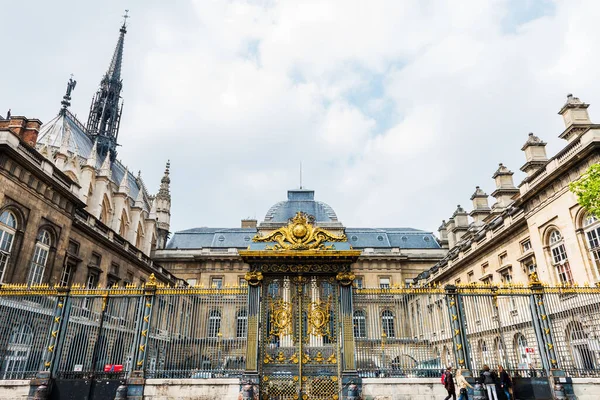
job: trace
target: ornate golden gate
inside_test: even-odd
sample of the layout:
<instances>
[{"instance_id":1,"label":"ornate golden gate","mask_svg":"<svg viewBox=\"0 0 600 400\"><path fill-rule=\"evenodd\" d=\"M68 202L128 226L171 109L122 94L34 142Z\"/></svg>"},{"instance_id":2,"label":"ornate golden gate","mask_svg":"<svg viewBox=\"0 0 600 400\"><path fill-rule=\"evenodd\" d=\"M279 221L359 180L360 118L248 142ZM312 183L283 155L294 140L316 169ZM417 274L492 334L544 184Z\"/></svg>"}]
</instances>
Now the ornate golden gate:
<instances>
[{"instance_id":1,"label":"ornate golden gate","mask_svg":"<svg viewBox=\"0 0 600 400\"><path fill-rule=\"evenodd\" d=\"M260 395L262 399L283 400L334 400L340 398L343 380L350 382L356 375L351 320L351 284L354 277L350 269L351 263L357 261L360 251L352 250L342 231L331 232L314 225L312 217L303 213L297 213L287 225L271 231L259 232L248 249L239 252L244 261L249 264L249 271L245 276L249 285L248 332L248 343L245 381L260 385Z\"/></svg>"},{"instance_id":2,"label":"ornate golden gate","mask_svg":"<svg viewBox=\"0 0 600 400\"><path fill-rule=\"evenodd\" d=\"M287 400L300 399L306 400L311 399L339 399L339 386L338 305L338 286L334 277L297 275L299 276L268 277L262 285L260 359L261 393L263 399Z\"/></svg>"}]
</instances>

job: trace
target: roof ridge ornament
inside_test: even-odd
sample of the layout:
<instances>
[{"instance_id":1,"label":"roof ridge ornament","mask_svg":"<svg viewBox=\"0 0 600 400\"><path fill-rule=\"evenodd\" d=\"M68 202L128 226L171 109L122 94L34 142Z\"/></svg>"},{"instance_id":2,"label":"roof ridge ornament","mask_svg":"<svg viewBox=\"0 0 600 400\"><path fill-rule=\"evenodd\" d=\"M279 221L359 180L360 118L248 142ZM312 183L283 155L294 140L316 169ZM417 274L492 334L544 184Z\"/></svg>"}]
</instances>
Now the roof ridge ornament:
<instances>
[{"instance_id":1,"label":"roof ridge ornament","mask_svg":"<svg viewBox=\"0 0 600 400\"><path fill-rule=\"evenodd\" d=\"M314 218L303 212L297 212L295 216L291 218L287 226L282 227L271 233L265 236L256 235L253 239L254 242L278 242L272 246L266 246L265 249L277 251L284 250L335 250L334 245L326 245L325 242L347 242L347 238L345 234L337 235L319 227L314 226Z\"/></svg>"}]
</instances>

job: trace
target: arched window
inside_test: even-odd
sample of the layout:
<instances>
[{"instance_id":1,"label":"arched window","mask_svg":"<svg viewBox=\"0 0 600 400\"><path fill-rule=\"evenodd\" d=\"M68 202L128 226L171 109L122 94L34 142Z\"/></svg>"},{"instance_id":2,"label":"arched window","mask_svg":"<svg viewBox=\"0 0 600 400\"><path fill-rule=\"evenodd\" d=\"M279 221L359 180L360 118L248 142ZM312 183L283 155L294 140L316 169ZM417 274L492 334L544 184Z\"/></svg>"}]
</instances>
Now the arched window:
<instances>
[{"instance_id":1,"label":"arched window","mask_svg":"<svg viewBox=\"0 0 600 400\"><path fill-rule=\"evenodd\" d=\"M531 360L530 359L529 353L527 353L527 341L524 335L518 332L515 336L515 342L514 346L516 358L519 364L529 364Z\"/></svg>"},{"instance_id":2,"label":"arched window","mask_svg":"<svg viewBox=\"0 0 600 400\"><path fill-rule=\"evenodd\" d=\"M365 312L361 310L358 310L353 312L353 320L354 338L366 338L366 317Z\"/></svg>"},{"instance_id":3,"label":"arched window","mask_svg":"<svg viewBox=\"0 0 600 400\"><path fill-rule=\"evenodd\" d=\"M110 204L106 196L105 196L102 202L100 215L99 216L99 220L106 225L109 225L110 221L109 222L110 216Z\"/></svg>"},{"instance_id":4,"label":"arched window","mask_svg":"<svg viewBox=\"0 0 600 400\"><path fill-rule=\"evenodd\" d=\"M391 338L395 336L394 315L392 311L388 310L384 310L382 313L382 324L383 332L386 336Z\"/></svg>"},{"instance_id":5,"label":"arched window","mask_svg":"<svg viewBox=\"0 0 600 400\"><path fill-rule=\"evenodd\" d=\"M3 282L4 276L8 263L17 226L17 221L15 215L9 211L4 211L0 216L0 283Z\"/></svg>"},{"instance_id":6,"label":"arched window","mask_svg":"<svg viewBox=\"0 0 600 400\"><path fill-rule=\"evenodd\" d=\"M238 312L237 316L236 337L239 338L245 338L247 335L247 330L248 318L246 309L243 309Z\"/></svg>"},{"instance_id":7,"label":"arched window","mask_svg":"<svg viewBox=\"0 0 600 400\"><path fill-rule=\"evenodd\" d=\"M214 338L218 337L219 332L220 334L221 320L221 315L220 311L216 310L211 310L209 314L208 333L208 337Z\"/></svg>"},{"instance_id":8,"label":"arched window","mask_svg":"<svg viewBox=\"0 0 600 400\"><path fill-rule=\"evenodd\" d=\"M494 349L496 353L495 356L496 356L496 360L499 362L504 359L504 352L505 354L503 342L500 337L497 337L494 342ZM506 368L510 368L507 364Z\"/></svg>"},{"instance_id":9,"label":"arched window","mask_svg":"<svg viewBox=\"0 0 600 400\"><path fill-rule=\"evenodd\" d=\"M31 329L27 324L22 324L13 327L10 335L10 339L7 347L6 354L3 364L1 377L4 379L23 379L25 374L29 357L30 356L33 339L33 334Z\"/></svg>"},{"instance_id":10,"label":"arched window","mask_svg":"<svg viewBox=\"0 0 600 400\"><path fill-rule=\"evenodd\" d=\"M120 236L125 237L127 232L127 227L129 224L127 215L125 211L126 210L123 210L120 222L119 233Z\"/></svg>"},{"instance_id":11,"label":"arched window","mask_svg":"<svg viewBox=\"0 0 600 400\"><path fill-rule=\"evenodd\" d=\"M575 368L587 370L594 370L596 367L596 362L594 354L590 349L588 344L589 342L587 333L585 331L583 326L580 322L574 321L567 326L567 334Z\"/></svg>"},{"instance_id":12,"label":"arched window","mask_svg":"<svg viewBox=\"0 0 600 400\"><path fill-rule=\"evenodd\" d=\"M587 241L588 246L591 256L596 268L596 272L600 272L600 222L597 217L592 215L588 215L584 220L583 225L584 230Z\"/></svg>"},{"instance_id":13,"label":"arched window","mask_svg":"<svg viewBox=\"0 0 600 400\"><path fill-rule=\"evenodd\" d=\"M144 233L143 235L143 230L141 222L139 223L138 224L137 235L136 242L136 246L138 249L142 249L143 243Z\"/></svg>"},{"instance_id":14,"label":"arched window","mask_svg":"<svg viewBox=\"0 0 600 400\"><path fill-rule=\"evenodd\" d=\"M549 243L552 261L552 263L556 270L559 279L562 284L573 284L573 279L565 247L563 238L558 230L553 230L550 234L549 239Z\"/></svg>"},{"instance_id":15,"label":"arched window","mask_svg":"<svg viewBox=\"0 0 600 400\"><path fill-rule=\"evenodd\" d=\"M49 230L42 229L38 234L33 257L30 265L30 269L27 281L28 286L41 284L43 279L45 268L47 262L51 244L51 236Z\"/></svg>"}]
</instances>

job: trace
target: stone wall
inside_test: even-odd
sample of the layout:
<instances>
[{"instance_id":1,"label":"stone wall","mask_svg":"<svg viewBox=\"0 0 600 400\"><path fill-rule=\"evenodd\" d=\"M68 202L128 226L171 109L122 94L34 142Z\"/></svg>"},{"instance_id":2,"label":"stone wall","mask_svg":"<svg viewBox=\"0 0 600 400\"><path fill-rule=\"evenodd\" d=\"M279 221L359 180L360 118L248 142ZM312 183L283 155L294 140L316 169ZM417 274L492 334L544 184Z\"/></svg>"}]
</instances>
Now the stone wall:
<instances>
[{"instance_id":1,"label":"stone wall","mask_svg":"<svg viewBox=\"0 0 600 400\"><path fill-rule=\"evenodd\" d=\"M22 399L24 400L28 398L30 387L30 380L0 380L0 400L17 400Z\"/></svg>"},{"instance_id":2,"label":"stone wall","mask_svg":"<svg viewBox=\"0 0 600 400\"><path fill-rule=\"evenodd\" d=\"M240 386L239 379L147 379L145 384L144 393L144 400L173 400L177 399L186 400L237 400L240 390Z\"/></svg>"},{"instance_id":3,"label":"stone wall","mask_svg":"<svg viewBox=\"0 0 600 400\"><path fill-rule=\"evenodd\" d=\"M600 378L572 378L574 394L577 396L577 400L595 400L600 398Z\"/></svg>"},{"instance_id":4,"label":"stone wall","mask_svg":"<svg viewBox=\"0 0 600 400\"><path fill-rule=\"evenodd\" d=\"M437 400L442 399L448 394L438 378L363 378L362 400Z\"/></svg>"}]
</instances>

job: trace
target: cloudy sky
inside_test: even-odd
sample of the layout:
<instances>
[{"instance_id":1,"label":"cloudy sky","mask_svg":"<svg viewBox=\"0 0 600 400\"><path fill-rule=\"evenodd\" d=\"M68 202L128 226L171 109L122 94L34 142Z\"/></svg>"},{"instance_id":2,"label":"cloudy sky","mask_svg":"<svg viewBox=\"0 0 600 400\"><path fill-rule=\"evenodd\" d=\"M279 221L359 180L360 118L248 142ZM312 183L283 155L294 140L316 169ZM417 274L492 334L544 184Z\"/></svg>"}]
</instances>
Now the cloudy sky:
<instances>
[{"instance_id":1,"label":"cloudy sky","mask_svg":"<svg viewBox=\"0 0 600 400\"><path fill-rule=\"evenodd\" d=\"M531 130L548 142L549 155L565 146L557 137L565 126L557 113L569 92L591 104L591 120L600 121L600 58L598 50L600 2L573 0L440 1L430 0L350 1L203 0L57 1L0 1L0 8L9 16L0 23L4 59L1 65L0 110L48 121L56 114L70 73L78 82L70 108L85 121L92 96L111 59L124 8L130 9L129 31L126 37L123 74L125 106L121 130L119 157L133 171L140 169L149 189L156 192L167 158L172 161L172 231L199 226L236 227L242 217L263 218L270 205L286 197L286 190L299 186L299 163L303 164L304 186L315 190L317 199L330 203L346 227L414 227L432 231L460 205L471 208L469 197L477 184L490 194L494 188L491 176L501 161L515 172L515 182L521 181L524 158L520 148Z\"/></svg>"}]
</instances>

